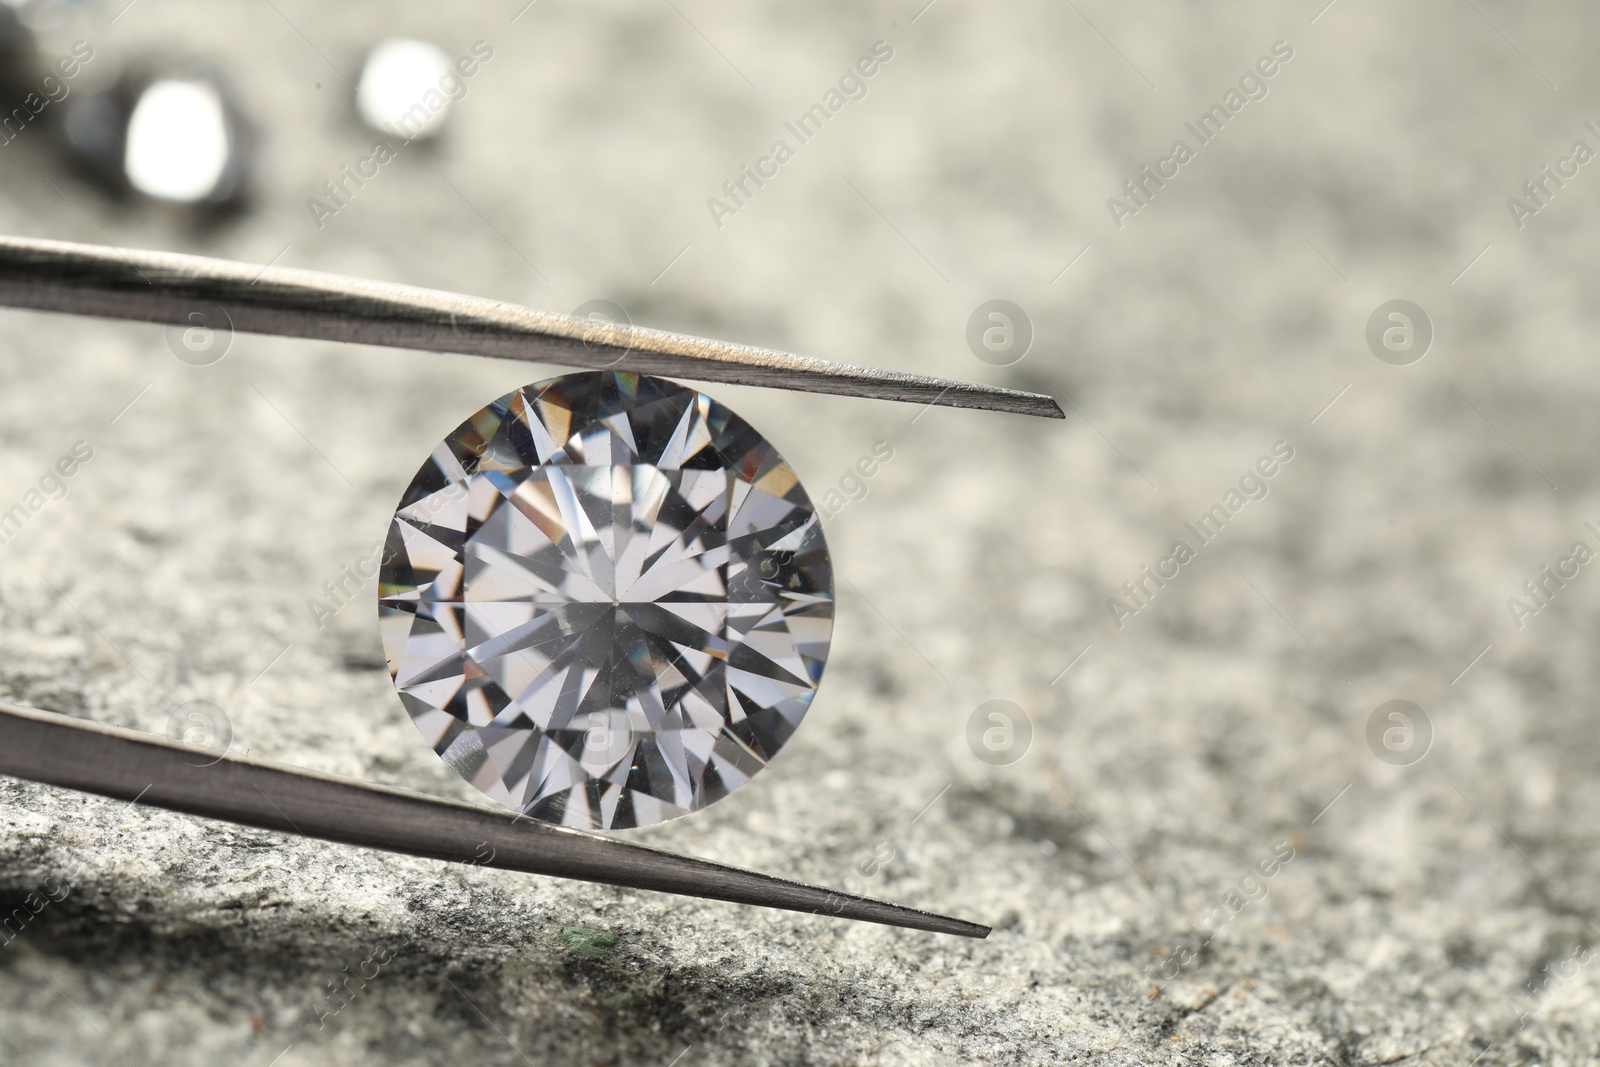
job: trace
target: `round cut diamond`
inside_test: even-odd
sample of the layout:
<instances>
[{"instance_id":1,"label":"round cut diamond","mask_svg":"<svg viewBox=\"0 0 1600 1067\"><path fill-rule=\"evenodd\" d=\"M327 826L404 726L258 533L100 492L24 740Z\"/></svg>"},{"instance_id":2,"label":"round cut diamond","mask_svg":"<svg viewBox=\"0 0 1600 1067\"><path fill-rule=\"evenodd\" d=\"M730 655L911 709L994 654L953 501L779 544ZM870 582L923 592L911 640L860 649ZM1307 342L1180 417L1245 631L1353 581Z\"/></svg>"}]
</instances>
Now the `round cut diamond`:
<instances>
[{"instance_id":1,"label":"round cut diamond","mask_svg":"<svg viewBox=\"0 0 1600 1067\"><path fill-rule=\"evenodd\" d=\"M539 820L586 828L632 827L661 822L712 803L760 771L800 724L821 677L832 628L832 572L818 516L792 470L772 446L730 410L699 391L632 373L601 372L560 376L510 393L476 413L439 445L408 487L391 524L380 579L380 621L390 674L412 719L441 758L482 792Z\"/></svg>"}]
</instances>

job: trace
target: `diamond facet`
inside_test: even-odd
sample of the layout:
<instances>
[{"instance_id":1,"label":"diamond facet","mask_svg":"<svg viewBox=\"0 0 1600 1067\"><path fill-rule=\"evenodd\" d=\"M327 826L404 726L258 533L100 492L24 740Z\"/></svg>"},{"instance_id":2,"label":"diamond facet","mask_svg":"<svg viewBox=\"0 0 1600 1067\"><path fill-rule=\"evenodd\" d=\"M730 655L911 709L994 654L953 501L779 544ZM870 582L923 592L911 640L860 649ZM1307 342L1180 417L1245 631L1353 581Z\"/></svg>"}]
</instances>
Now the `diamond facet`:
<instances>
[{"instance_id":1,"label":"diamond facet","mask_svg":"<svg viewBox=\"0 0 1600 1067\"><path fill-rule=\"evenodd\" d=\"M380 576L380 621L390 674L413 721L442 759L482 792L536 819L587 829L653 825L703 807L724 796L764 767L800 724L822 674L832 628L832 571L819 519L794 473L773 447L730 410L699 391L632 373L600 372L560 376L510 393L476 413L440 444L406 490L391 525Z\"/></svg>"}]
</instances>

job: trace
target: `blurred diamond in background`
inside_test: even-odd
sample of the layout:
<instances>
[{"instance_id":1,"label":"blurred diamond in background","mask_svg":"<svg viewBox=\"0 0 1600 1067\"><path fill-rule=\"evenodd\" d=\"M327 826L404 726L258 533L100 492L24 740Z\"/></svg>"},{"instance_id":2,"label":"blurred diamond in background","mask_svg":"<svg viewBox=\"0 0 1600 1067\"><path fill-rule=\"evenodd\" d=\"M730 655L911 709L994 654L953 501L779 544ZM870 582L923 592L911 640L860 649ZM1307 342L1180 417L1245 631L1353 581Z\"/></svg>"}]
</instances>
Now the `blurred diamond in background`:
<instances>
[{"instance_id":1,"label":"blurred diamond in background","mask_svg":"<svg viewBox=\"0 0 1600 1067\"><path fill-rule=\"evenodd\" d=\"M111 194L136 194L171 204L223 209L240 207L247 194L250 177L252 138L248 123L231 99L221 76L175 63L139 67L125 72L100 91L72 95L65 101L62 131L68 154L80 171Z\"/></svg>"},{"instance_id":2,"label":"blurred diamond in background","mask_svg":"<svg viewBox=\"0 0 1600 1067\"><path fill-rule=\"evenodd\" d=\"M440 82L453 74L452 62L448 54L437 45L420 40L396 39L382 42L369 53L362 68L356 98L358 112L362 120L375 130L396 135L408 140L434 138L443 130L449 115L451 101L440 93ZM439 98L437 109L422 103L430 93Z\"/></svg>"},{"instance_id":3,"label":"blurred diamond in background","mask_svg":"<svg viewBox=\"0 0 1600 1067\"><path fill-rule=\"evenodd\" d=\"M8 3L0 2L0 92L5 93L5 103L12 104L23 93L36 60L32 35L22 21L17 9Z\"/></svg>"}]
</instances>

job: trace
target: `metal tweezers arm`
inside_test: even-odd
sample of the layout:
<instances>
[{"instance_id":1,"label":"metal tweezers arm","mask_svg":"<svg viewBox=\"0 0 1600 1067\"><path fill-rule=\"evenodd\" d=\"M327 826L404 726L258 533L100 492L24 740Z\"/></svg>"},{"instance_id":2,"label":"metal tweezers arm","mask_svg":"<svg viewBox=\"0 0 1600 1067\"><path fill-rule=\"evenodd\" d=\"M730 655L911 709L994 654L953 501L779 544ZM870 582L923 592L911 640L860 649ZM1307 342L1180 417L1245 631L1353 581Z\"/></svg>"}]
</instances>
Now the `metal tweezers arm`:
<instances>
[{"instance_id":1,"label":"metal tweezers arm","mask_svg":"<svg viewBox=\"0 0 1600 1067\"><path fill-rule=\"evenodd\" d=\"M202 752L160 737L0 702L0 774L198 816L378 850L522 872L857 920L977 938L987 937L989 927L537 822L518 815L259 760Z\"/></svg>"},{"instance_id":2,"label":"metal tweezers arm","mask_svg":"<svg viewBox=\"0 0 1600 1067\"><path fill-rule=\"evenodd\" d=\"M192 314L222 308L235 331L532 361L587 369L608 368L699 380L1009 412L1058 419L1065 417L1050 396L947 379L865 367L629 325L612 324L451 293L295 269L264 267L201 257L0 236L0 306L189 326Z\"/></svg>"}]
</instances>

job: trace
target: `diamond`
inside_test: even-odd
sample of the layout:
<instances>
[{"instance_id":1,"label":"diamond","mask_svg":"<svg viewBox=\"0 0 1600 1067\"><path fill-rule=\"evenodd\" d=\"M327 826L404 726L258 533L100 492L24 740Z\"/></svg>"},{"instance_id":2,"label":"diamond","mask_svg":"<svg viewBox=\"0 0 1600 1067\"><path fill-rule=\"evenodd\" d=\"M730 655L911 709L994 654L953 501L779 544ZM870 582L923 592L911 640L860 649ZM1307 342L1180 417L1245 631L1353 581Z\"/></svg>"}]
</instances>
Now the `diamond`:
<instances>
[{"instance_id":1,"label":"diamond","mask_svg":"<svg viewBox=\"0 0 1600 1067\"><path fill-rule=\"evenodd\" d=\"M833 624L832 571L819 519L793 471L772 446L729 409L696 390L628 372L562 375L512 392L474 414L437 447L406 490L391 524L380 574L379 619L391 676L414 723L444 761L485 794L538 820L585 828L621 828L655 824L707 806L747 781L780 750L806 714L823 671Z\"/></svg>"}]
</instances>

